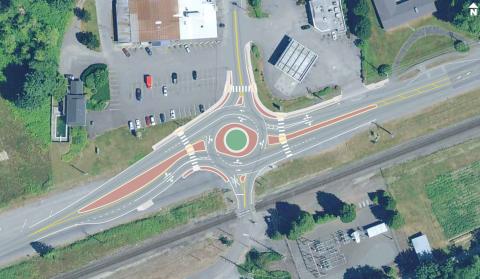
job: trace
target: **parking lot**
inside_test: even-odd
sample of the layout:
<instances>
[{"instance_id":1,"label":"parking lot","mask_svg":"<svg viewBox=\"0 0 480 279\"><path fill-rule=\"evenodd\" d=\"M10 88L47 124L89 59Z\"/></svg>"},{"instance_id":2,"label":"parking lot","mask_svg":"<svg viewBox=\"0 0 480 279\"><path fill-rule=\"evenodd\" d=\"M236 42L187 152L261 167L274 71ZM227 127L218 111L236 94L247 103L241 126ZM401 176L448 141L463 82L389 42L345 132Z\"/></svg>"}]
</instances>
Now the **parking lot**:
<instances>
[{"instance_id":1,"label":"parking lot","mask_svg":"<svg viewBox=\"0 0 480 279\"><path fill-rule=\"evenodd\" d=\"M160 123L159 114L163 112L167 121L171 120L169 111L174 110L177 119L181 118L192 117L200 113L199 105L203 105L205 110L215 103L222 93L227 69L219 63L218 46L214 44L190 45L191 52L187 53L183 47L171 47L151 48L152 52L150 57L143 48L129 49L130 57L126 57L119 49L111 53L113 62L109 65L110 81L110 91L111 99L109 105L105 111L97 112L89 112L87 116L88 127L90 135L97 135L120 126L125 125L130 121L140 120L143 128L145 124L145 116L154 115L156 123ZM150 75L152 79L152 88L147 88L144 75ZM141 91L142 100L137 100L135 92L138 87ZM172 83L172 73L177 73L177 83ZM162 86L167 87L167 96L162 93ZM198 74L195 80L192 74L194 70Z\"/></svg>"}]
</instances>

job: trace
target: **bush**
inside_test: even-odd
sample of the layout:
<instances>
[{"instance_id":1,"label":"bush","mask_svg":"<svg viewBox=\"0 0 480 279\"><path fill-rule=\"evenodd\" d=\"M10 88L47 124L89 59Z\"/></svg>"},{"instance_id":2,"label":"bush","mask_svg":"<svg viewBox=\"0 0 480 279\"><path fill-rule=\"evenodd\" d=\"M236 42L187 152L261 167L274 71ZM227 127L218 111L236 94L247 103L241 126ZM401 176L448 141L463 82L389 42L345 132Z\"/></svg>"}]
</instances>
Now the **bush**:
<instances>
[{"instance_id":1,"label":"bush","mask_svg":"<svg viewBox=\"0 0 480 279\"><path fill-rule=\"evenodd\" d=\"M354 204L344 204L341 210L340 216L340 220L344 223L349 223L356 219L356 208Z\"/></svg>"},{"instance_id":2,"label":"bush","mask_svg":"<svg viewBox=\"0 0 480 279\"><path fill-rule=\"evenodd\" d=\"M306 3L306 1L304 0L297 0L296 3L296 5L305 5Z\"/></svg>"},{"instance_id":3,"label":"bush","mask_svg":"<svg viewBox=\"0 0 480 279\"><path fill-rule=\"evenodd\" d=\"M109 76L108 72L107 65L103 64L93 64L83 71L80 78L85 83L87 98L88 96L87 107L90 110L103 110L107 104L110 99L109 82Z\"/></svg>"},{"instance_id":4,"label":"bush","mask_svg":"<svg viewBox=\"0 0 480 279\"><path fill-rule=\"evenodd\" d=\"M367 1L368 0L359 0L356 5L353 9L353 13L358 16L367 17L370 9L369 10L369 5Z\"/></svg>"},{"instance_id":5,"label":"bush","mask_svg":"<svg viewBox=\"0 0 480 279\"><path fill-rule=\"evenodd\" d=\"M84 45L88 48L94 50L100 47L100 43L97 37L91 32L77 32L76 35L77 41Z\"/></svg>"},{"instance_id":6,"label":"bush","mask_svg":"<svg viewBox=\"0 0 480 279\"><path fill-rule=\"evenodd\" d=\"M390 65L388 64L381 64L378 68L377 70L379 75L383 77L384 77L388 76L391 72L391 70L392 70Z\"/></svg>"},{"instance_id":7,"label":"bush","mask_svg":"<svg viewBox=\"0 0 480 279\"><path fill-rule=\"evenodd\" d=\"M316 224L323 224L331 221L336 219L337 217L335 215L331 214L327 214L319 213L314 216L314 219Z\"/></svg>"},{"instance_id":8,"label":"bush","mask_svg":"<svg viewBox=\"0 0 480 279\"><path fill-rule=\"evenodd\" d=\"M71 128L70 135L71 140L70 147L69 151L61 156L61 159L64 161L69 162L76 158L83 150L87 145L88 143L88 137L86 129L83 127L73 127L75 128Z\"/></svg>"},{"instance_id":9,"label":"bush","mask_svg":"<svg viewBox=\"0 0 480 279\"><path fill-rule=\"evenodd\" d=\"M469 45L468 45L464 42L460 40L458 40L454 42L454 47L456 51L461 52L468 52L470 49Z\"/></svg>"}]
</instances>

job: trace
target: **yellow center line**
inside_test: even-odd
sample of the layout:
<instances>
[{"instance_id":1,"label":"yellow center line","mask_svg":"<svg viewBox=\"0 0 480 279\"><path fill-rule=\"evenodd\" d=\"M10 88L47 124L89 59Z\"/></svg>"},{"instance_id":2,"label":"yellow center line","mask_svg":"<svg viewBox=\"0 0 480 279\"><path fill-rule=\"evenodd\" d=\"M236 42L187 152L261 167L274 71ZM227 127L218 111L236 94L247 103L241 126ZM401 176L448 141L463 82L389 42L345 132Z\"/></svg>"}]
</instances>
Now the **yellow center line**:
<instances>
[{"instance_id":1,"label":"yellow center line","mask_svg":"<svg viewBox=\"0 0 480 279\"><path fill-rule=\"evenodd\" d=\"M412 90L406 92L398 95L386 98L377 102L378 107L379 106L383 106L395 103L421 94L430 92L436 89L442 88L451 84L450 81L443 81L447 79L443 79L439 80L431 83Z\"/></svg>"},{"instance_id":2,"label":"yellow center line","mask_svg":"<svg viewBox=\"0 0 480 279\"><path fill-rule=\"evenodd\" d=\"M69 217L76 213L76 211L74 211L60 219L45 226L37 230L29 235L30 236L32 236L44 231L48 229L61 224L79 217L80 215Z\"/></svg>"},{"instance_id":3,"label":"yellow center line","mask_svg":"<svg viewBox=\"0 0 480 279\"><path fill-rule=\"evenodd\" d=\"M238 22L237 11L235 10L234 9L233 14L234 29L235 37L235 51L237 63L237 70L239 78L239 81L240 85L243 85L243 77L241 69L241 63L240 56L239 41L238 26ZM240 91L240 93L243 93L243 91Z\"/></svg>"}]
</instances>

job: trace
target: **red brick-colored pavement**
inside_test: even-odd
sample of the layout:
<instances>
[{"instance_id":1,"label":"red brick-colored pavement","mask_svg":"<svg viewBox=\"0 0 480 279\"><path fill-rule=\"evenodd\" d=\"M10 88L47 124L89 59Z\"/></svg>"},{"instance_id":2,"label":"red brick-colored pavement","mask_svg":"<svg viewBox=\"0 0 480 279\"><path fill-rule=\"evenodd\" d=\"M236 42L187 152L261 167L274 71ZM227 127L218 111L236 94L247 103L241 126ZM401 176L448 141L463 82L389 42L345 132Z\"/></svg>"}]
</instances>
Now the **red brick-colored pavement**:
<instances>
[{"instance_id":1,"label":"red brick-colored pavement","mask_svg":"<svg viewBox=\"0 0 480 279\"><path fill-rule=\"evenodd\" d=\"M258 139L258 133L245 125L238 123L232 123L224 126L220 129L215 137L215 145L217 152L226 155L233 157L243 157L251 153L255 149ZM246 133L248 138L248 142L247 146L243 149L237 152L231 151L225 144L225 137L228 131L234 128L242 129Z\"/></svg>"},{"instance_id":2,"label":"red brick-colored pavement","mask_svg":"<svg viewBox=\"0 0 480 279\"><path fill-rule=\"evenodd\" d=\"M139 175L117 188L79 210L78 213L85 213L109 205L127 197L142 189L162 175L178 161L187 155L187 150L183 150L178 152L165 160ZM202 140L193 144L193 147L196 152L206 151L205 143Z\"/></svg>"}]
</instances>

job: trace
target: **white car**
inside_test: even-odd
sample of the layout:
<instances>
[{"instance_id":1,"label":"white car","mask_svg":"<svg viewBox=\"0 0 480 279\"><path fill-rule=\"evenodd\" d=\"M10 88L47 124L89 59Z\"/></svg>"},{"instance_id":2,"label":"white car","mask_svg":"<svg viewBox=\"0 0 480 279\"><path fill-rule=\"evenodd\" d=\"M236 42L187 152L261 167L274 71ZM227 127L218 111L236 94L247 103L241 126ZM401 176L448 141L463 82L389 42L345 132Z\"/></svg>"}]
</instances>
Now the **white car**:
<instances>
[{"instance_id":1,"label":"white car","mask_svg":"<svg viewBox=\"0 0 480 279\"><path fill-rule=\"evenodd\" d=\"M332 33L333 40L336 40L337 38L337 34L334 30Z\"/></svg>"},{"instance_id":2,"label":"white car","mask_svg":"<svg viewBox=\"0 0 480 279\"><path fill-rule=\"evenodd\" d=\"M167 86L163 85L165 86L162 86L162 92L164 96L167 96Z\"/></svg>"},{"instance_id":3,"label":"white car","mask_svg":"<svg viewBox=\"0 0 480 279\"><path fill-rule=\"evenodd\" d=\"M139 129L141 128L141 123L139 119L137 119L135 120L136 126L136 128Z\"/></svg>"},{"instance_id":4,"label":"white car","mask_svg":"<svg viewBox=\"0 0 480 279\"><path fill-rule=\"evenodd\" d=\"M174 109L171 109L170 111L170 115L171 119L175 119L176 117Z\"/></svg>"},{"instance_id":5,"label":"white car","mask_svg":"<svg viewBox=\"0 0 480 279\"><path fill-rule=\"evenodd\" d=\"M132 121L128 121L128 122L129 129L132 133L135 129L134 125Z\"/></svg>"},{"instance_id":6,"label":"white car","mask_svg":"<svg viewBox=\"0 0 480 279\"><path fill-rule=\"evenodd\" d=\"M185 49L187 53L190 53L190 49L188 45L185 45Z\"/></svg>"},{"instance_id":7,"label":"white car","mask_svg":"<svg viewBox=\"0 0 480 279\"><path fill-rule=\"evenodd\" d=\"M153 115L150 115L150 121L152 126L155 126L156 124L155 119Z\"/></svg>"}]
</instances>

